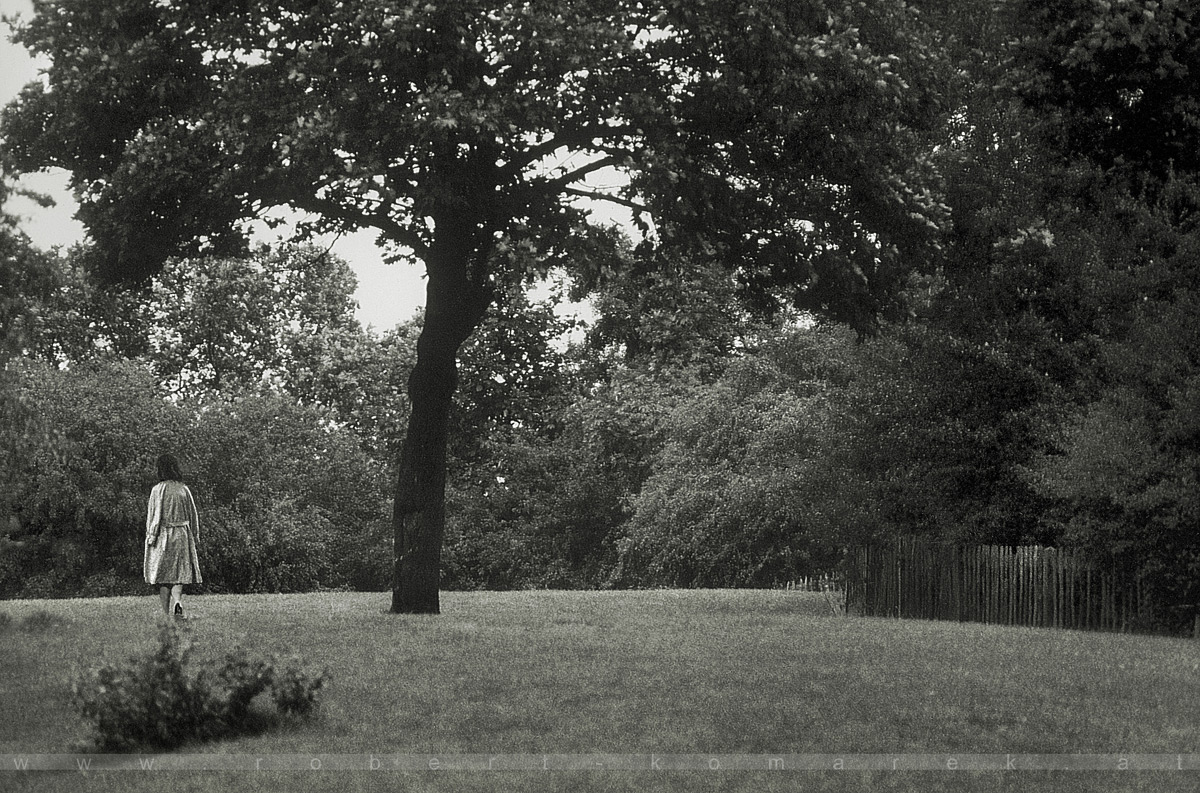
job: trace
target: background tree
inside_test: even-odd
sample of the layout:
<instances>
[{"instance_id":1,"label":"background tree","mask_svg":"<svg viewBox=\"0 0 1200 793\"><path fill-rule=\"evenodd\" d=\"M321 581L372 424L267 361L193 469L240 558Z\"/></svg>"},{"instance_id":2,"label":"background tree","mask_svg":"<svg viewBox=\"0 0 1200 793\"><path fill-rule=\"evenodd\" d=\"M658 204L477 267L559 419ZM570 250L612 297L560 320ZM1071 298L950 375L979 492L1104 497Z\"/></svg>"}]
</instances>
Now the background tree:
<instances>
[{"instance_id":1,"label":"background tree","mask_svg":"<svg viewBox=\"0 0 1200 793\"><path fill-rule=\"evenodd\" d=\"M184 395L258 386L265 381L278 383L292 393L313 402L324 398L317 383L318 375L332 359L330 347L345 347L364 333L353 315L355 278L346 262L314 246L284 246L274 249L263 246L247 257L210 257L197 260L171 260L154 279L146 301L153 314L148 356L163 382L175 392Z\"/></svg>"},{"instance_id":2,"label":"background tree","mask_svg":"<svg viewBox=\"0 0 1200 793\"><path fill-rule=\"evenodd\" d=\"M82 218L96 241L95 270L107 278L136 281L154 273L168 256L191 250L224 253L239 249L238 223L280 204L313 213L312 232L375 227L384 244L422 260L429 276L426 315L409 384L412 412L398 467L393 611L437 612L447 431L458 348L482 319L495 293L572 254L585 255L593 236L573 198L598 195L585 177L610 166L630 174L628 190L606 198L652 211L662 241L703 256L718 253L760 305L785 297L868 329L877 315L892 308L905 271L926 261L943 215L923 136L939 120L939 59L918 19L902 3L760 2L669 0L653 4L615 0L504 5L474 0L396 6L385 2L151 3L146 0L46 0L17 39L52 62L45 86L35 82L4 112L5 164L27 170L55 164L71 171Z\"/></svg>"},{"instance_id":3,"label":"background tree","mask_svg":"<svg viewBox=\"0 0 1200 793\"><path fill-rule=\"evenodd\" d=\"M197 498L208 504L209 539L205 542L212 571L209 587L215 590L246 592L311 591L320 587L378 590L387 584L388 561L377 549L387 536L387 464L369 457L354 434L328 420L328 412L312 405L300 404L284 392L248 395L206 406L195 415L189 454Z\"/></svg>"},{"instance_id":4,"label":"background tree","mask_svg":"<svg viewBox=\"0 0 1200 793\"><path fill-rule=\"evenodd\" d=\"M501 443L514 434L553 436L558 431L563 404L575 394L575 373L564 351L572 324L555 313L562 295L552 295L541 302L530 302L522 289L512 288L494 304L481 324L460 350L458 363L464 383L456 395L450 418L453 431L451 451L458 465L477 465L487 457L486 447L492 443Z\"/></svg>"},{"instance_id":5,"label":"background tree","mask_svg":"<svg viewBox=\"0 0 1200 793\"><path fill-rule=\"evenodd\" d=\"M86 247L77 245L64 253L59 251L48 259L55 277L54 289L39 295L29 293L25 295L35 315L25 352L25 356L60 365L94 360L101 357L137 357L146 353L151 319L150 296L145 288L135 290L98 284L85 268Z\"/></svg>"},{"instance_id":6,"label":"background tree","mask_svg":"<svg viewBox=\"0 0 1200 793\"><path fill-rule=\"evenodd\" d=\"M620 267L580 273L572 292L577 296L588 295L595 317L587 329L586 343L601 356L631 366L654 370L694 366L704 371L707 377L716 377L748 337L766 330L761 320L757 321L738 296L737 281L727 268L714 261L696 261L687 257L670 262L668 254L645 247L625 253L626 262ZM591 377L604 378L604 371L593 371Z\"/></svg>"},{"instance_id":7,"label":"background tree","mask_svg":"<svg viewBox=\"0 0 1200 793\"><path fill-rule=\"evenodd\" d=\"M17 217L10 213L8 203L14 189L6 180L0 179L0 495L0 558L7 554L10 534L19 532L19 524L13 512L16 502L13 496L20 488L21 468L18 461L31 455L37 448L51 444L54 430L38 414L21 383L17 361L36 344L37 306L49 299L57 285L52 257L34 247L26 235L19 230Z\"/></svg>"},{"instance_id":8,"label":"background tree","mask_svg":"<svg viewBox=\"0 0 1200 793\"><path fill-rule=\"evenodd\" d=\"M960 525L1024 527L1019 534L1043 542L1087 547L1101 563L1123 565L1156 592L1163 628L1189 624L1200 606L1194 586L1199 535L1187 525L1195 506L1182 485L1196 465L1195 452L1174 430L1195 362L1196 327L1184 318L1195 293L1194 238L1196 230L1195 81L1185 75L1195 68L1194 3L1085 3L1065 2L1004 4L976 10L989 21L978 28L994 36L993 56L962 59L983 89L964 93L955 133L938 153L955 221L943 258L942 285L926 315L935 349L957 349L956 358L987 378L987 390L960 391L946 417L972 417L975 437L999 441L970 469L989 470L1005 487L972 507L959 497Z\"/></svg>"},{"instance_id":9,"label":"background tree","mask_svg":"<svg viewBox=\"0 0 1200 793\"><path fill-rule=\"evenodd\" d=\"M619 556L612 574L619 585L718 586L772 586L832 569L849 537L836 512L834 490L843 473L831 464L837 410L828 393L836 386L828 380L800 377L772 354L799 346L809 353L816 344L845 347L853 341L807 330L784 335L773 351L756 350L731 363L720 378L709 386L698 381L662 422L663 443L653 457L653 470L630 500L631 516L617 543Z\"/></svg>"},{"instance_id":10,"label":"background tree","mask_svg":"<svg viewBox=\"0 0 1200 793\"><path fill-rule=\"evenodd\" d=\"M1200 363L1200 327L1194 318L1200 286L1197 280L1197 231L1194 209L1199 192L1193 179L1173 177L1156 189L1157 199L1128 195L1119 185L1107 187L1085 242L1093 277L1087 303L1096 329L1087 375L1047 422L1047 444L1028 467L1028 482L1051 501L1043 522L1067 542L1088 547L1097 557L1136 573L1156 598L1157 617L1172 629L1187 629L1200 609L1200 514L1194 484L1200 471L1200 449L1196 442L1196 386Z\"/></svg>"},{"instance_id":11,"label":"background tree","mask_svg":"<svg viewBox=\"0 0 1200 793\"><path fill-rule=\"evenodd\" d=\"M1195 110L1200 94L1195 75L1200 66L1200 43L1195 35L1200 13L1194 3L1176 0L1094 3L1081 0L1021 1L1011 7L1016 35L1011 82L1025 103L1035 110L1060 151L1069 156L1084 156L1105 169L1116 168L1129 174L1141 171L1158 180L1172 171L1200 172L1200 125Z\"/></svg>"},{"instance_id":12,"label":"background tree","mask_svg":"<svg viewBox=\"0 0 1200 793\"><path fill-rule=\"evenodd\" d=\"M65 594L129 594L135 566L140 563L144 534L145 500L153 481L152 461L161 451L186 447L187 411L160 398L149 371L130 361L96 360L64 370L41 363L22 362L19 381L26 400L43 421L60 435L56 444L39 443L9 463L18 472L14 487L3 494L16 519L16 537L24 547L5 557L0 586L7 596L48 597Z\"/></svg>"},{"instance_id":13,"label":"background tree","mask_svg":"<svg viewBox=\"0 0 1200 793\"><path fill-rule=\"evenodd\" d=\"M210 591L245 592L310 591L319 587L381 589L388 581L388 563L377 551L387 532L386 465L368 458L354 434L330 421L326 410L299 404L287 394L230 394L204 403L168 397L144 362L102 357L62 368L25 360L14 370L24 402L59 434L55 444L30 443L21 456L5 462L15 473L0 502L16 518L9 532L16 545L0 554L0 594L23 597L94 596L140 593L146 497L155 481L154 460L165 449L179 454L201 510L205 587Z\"/></svg>"}]
</instances>

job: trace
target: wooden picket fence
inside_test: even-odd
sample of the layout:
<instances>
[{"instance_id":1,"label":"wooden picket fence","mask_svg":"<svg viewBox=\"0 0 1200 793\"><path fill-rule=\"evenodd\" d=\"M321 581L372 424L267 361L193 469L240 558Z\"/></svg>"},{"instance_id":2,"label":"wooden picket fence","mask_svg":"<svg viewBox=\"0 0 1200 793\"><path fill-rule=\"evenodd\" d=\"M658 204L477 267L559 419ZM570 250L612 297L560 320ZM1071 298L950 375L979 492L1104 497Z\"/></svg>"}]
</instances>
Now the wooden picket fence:
<instances>
[{"instance_id":1,"label":"wooden picket fence","mask_svg":"<svg viewBox=\"0 0 1200 793\"><path fill-rule=\"evenodd\" d=\"M1114 631L1146 631L1153 625L1153 606L1140 579L1112 567L1102 568L1076 549L1033 546L963 546L904 537L892 543L850 549L846 574L846 612L863 615L968 621L1016 625Z\"/></svg>"},{"instance_id":2,"label":"wooden picket fence","mask_svg":"<svg viewBox=\"0 0 1200 793\"><path fill-rule=\"evenodd\" d=\"M843 575L831 573L820 574L795 578L785 583L782 588L789 591L817 592L832 591L842 591L845 583Z\"/></svg>"}]
</instances>

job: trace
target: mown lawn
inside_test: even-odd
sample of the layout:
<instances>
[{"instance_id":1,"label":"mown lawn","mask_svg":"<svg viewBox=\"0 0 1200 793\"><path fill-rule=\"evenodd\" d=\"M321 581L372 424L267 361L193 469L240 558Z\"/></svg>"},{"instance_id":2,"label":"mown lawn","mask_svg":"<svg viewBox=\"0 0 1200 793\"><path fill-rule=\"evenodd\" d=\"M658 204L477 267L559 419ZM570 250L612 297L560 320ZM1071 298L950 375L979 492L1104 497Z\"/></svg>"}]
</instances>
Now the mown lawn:
<instances>
[{"instance_id":1,"label":"mown lawn","mask_svg":"<svg viewBox=\"0 0 1200 793\"><path fill-rule=\"evenodd\" d=\"M1200 641L947 623L834 617L819 593L741 591L446 593L440 617L389 616L385 594L329 594L191 597L189 626L199 654L217 654L238 642L255 655L298 654L308 666L328 666L332 677L317 719L252 736L186 748L180 752L249 755L463 755L1056 754L1188 754L1200 752ZM1200 791L1200 772L1077 772L557 771L362 771L0 773L0 790L208 791L269 790L630 790L724 791L937 790ZM157 597L0 603L9 620L0 634L0 754L76 752L88 729L67 704L73 669L150 650L157 639ZM31 613L61 617L25 623Z\"/></svg>"}]
</instances>

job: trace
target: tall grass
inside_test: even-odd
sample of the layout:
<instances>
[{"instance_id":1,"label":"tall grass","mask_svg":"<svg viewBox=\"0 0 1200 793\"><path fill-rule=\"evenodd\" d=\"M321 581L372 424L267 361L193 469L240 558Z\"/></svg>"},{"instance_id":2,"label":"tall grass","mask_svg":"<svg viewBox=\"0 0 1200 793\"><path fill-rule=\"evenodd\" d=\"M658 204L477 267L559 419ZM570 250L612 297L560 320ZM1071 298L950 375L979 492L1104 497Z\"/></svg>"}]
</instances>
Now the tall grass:
<instances>
[{"instance_id":1,"label":"tall grass","mask_svg":"<svg viewBox=\"0 0 1200 793\"><path fill-rule=\"evenodd\" d=\"M1200 641L951 623L832 617L820 592L723 591L447 593L440 616L390 616L384 595L330 593L303 595L194 597L188 603L197 655L218 654L236 643L257 654L298 654L307 663L329 667L332 683L316 721L249 737L229 739L187 751L266 755L288 753L594 754L1033 753L1175 753L1200 752ZM40 790L780 790L1197 790L1200 774L996 773L502 772L362 772L211 774L0 774L0 785ZM156 635L157 597L0 603L15 623L39 609L62 619L50 629L24 633L8 628L0 642L0 753L70 752L86 730L67 705L72 668L149 649Z\"/></svg>"}]
</instances>

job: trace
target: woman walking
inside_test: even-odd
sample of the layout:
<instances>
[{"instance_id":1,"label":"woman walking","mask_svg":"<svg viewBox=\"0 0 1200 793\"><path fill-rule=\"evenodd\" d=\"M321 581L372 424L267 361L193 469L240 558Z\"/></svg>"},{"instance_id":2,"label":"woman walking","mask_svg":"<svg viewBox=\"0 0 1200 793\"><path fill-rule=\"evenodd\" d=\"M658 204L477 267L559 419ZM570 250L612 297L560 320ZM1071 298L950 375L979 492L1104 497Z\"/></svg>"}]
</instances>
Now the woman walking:
<instances>
[{"instance_id":1,"label":"woman walking","mask_svg":"<svg viewBox=\"0 0 1200 793\"><path fill-rule=\"evenodd\" d=\"M152 489L148 503L144 565L144 576L146 583L159 585L161 601L165 614L180 619L184 617L181 601L183 585L202 582L197 550L198 536L198 513L190 490L184 483L178 460L172 454L163 454L157 459L158 484Z\"/></svg>"}]
</instances>

